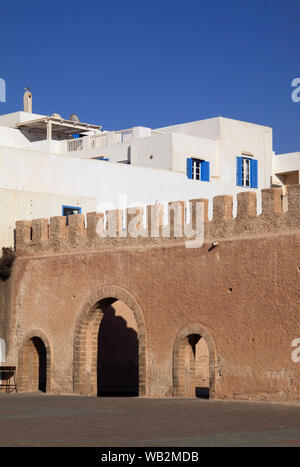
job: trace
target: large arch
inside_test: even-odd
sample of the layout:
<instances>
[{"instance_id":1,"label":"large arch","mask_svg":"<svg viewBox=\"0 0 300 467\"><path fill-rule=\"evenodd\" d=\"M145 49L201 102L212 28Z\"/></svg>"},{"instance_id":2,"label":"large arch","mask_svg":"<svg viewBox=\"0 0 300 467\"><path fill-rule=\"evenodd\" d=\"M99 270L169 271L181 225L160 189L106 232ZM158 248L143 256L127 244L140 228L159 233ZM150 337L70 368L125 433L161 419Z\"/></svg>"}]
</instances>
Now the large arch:
<instances>
[{"instance_id":1,"label":"large arch","mask_svg":"<svg viewBox=\"0 0 300 467\"><path fill-rule=\"evenodd\" d=\"M119 287L113 286L105 286L91 295L83 305L78 317L75 328L74 341L73 373L74 377L73 384L73 389L75 393L90 395L97 395L97 365L98 343L98 334L100 325L103 315L98 305L101 300L112 298L124 302L133 312L137 324L139 347L138 345L139 368L139 395L143 396L147 394L146 341L147 341L145 324L143 314L141 308L131 294L127 291Z\"/></svg>"},{"instance_id":2,"label":"large arch","mask_svg":"<svg viewBox=\"0 0 300 467\"><path fill-rule=\"evenodd\" d=\"M34 377L31 375L32 380L30 382L29 367L29 361L30 345L36 348L37 356L38 360L34 363L39 365L37 371L38 379L42 378L40 372L45 372L43 376L45 387L41 390L48 393L51 392L52 386L52 352L49 340L44 332L40 330L32 330L25 336L19 349L18 358L18 376L17 383L19 392L26 392L32 390L39 389L41 382L39 381L33 381ZM41 365L45 364L45 369L41 369ZM41 362L41 358L45 358L45 362ZM33 385L37 387L33 389L29 387ZM45 353L45 355L42 355L38 352ZM40 345L40 350L38 349L38 345Z\"/></svg>"},{"instance_id":3,"label":"large arch","mask_svg":"<svg viewBox=\"0 0 300 467\"><path fill-rule=\"evenodd\" d=\"M175 339L173 350L173 395L176 397L184 397L188 394L185 393L185 378L184 369L185 352L188 336L198 335L206 341L209 353L209 397L214 399L215 391L216 358L216 352L213 340L207 330L201 325L196 323L187 326L178 333Z\"/></svg>"}]
</instances>

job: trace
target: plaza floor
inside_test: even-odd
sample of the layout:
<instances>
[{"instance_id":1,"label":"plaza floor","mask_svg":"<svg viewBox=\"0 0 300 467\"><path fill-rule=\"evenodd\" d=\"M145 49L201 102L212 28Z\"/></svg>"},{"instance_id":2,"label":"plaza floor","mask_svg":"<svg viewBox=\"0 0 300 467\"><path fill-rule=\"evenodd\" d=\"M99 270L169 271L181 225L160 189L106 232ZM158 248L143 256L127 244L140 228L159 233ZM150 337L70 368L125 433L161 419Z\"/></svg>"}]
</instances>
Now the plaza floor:
<instances>
[{"instance_id":1,"label":"plaza floor","mask_svg":"<svg viewBox=\"0 0 300 467\"><path fill-rule=\"evenodd\" d=\"M229 446L300 446L300 404L286 404L233 401L220 401L193 399L109 398L103 398L76 396L48 395L40 393L20 394L6 394L0 393L0 446L77 446L176 447Z\"/></svg>"}]
</instances>

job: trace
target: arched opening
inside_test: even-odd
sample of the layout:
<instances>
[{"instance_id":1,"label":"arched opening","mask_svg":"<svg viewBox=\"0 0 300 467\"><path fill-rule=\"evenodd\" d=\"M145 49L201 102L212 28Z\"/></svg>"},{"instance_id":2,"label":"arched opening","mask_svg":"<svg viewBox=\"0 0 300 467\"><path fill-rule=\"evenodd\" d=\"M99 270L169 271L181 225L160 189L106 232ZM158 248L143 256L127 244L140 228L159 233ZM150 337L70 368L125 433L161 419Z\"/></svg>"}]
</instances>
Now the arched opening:
<instances>
[{"instance_id":1,"label":"arched opening","mask_svg":"<svg viewBox=\"0 0 300 467\"><path fill-rule=\"evenodd\" d=\"M113 289L105 288L98 293L99 300L92 306L88 303L83 310L78 320L75 333L74 348L74 392L91 395L106 396L131 396L146 395L146 340L144 322L139 308L131 296L121 289ZM107 297L108 292L113 293L114 296Z\"/></svg>"},{"instance_id":2,"label":"arched opening","mask_svg":"<svg viewBox=\"0 0 300 467\"><path fill-rule=\"evenodd\" d=\"M25 342L19 356L18 381L18 390L21 392L27 392L36 391L47 392L47 349L41 337L33 336Z\"/></svg>"},{"instance_id":3,"label":"arched opening","mask_svg":"<svg viewBox=\"0 0 300 467\"><path fill-rule=\"evenodd\" d=\"M204 329L198 325L192 325L180 332L175 341L173 355L173 374L174 396L181 397L197 397L207 399L214 396L215 370L215 351L213 343L210 337Z\"/></svg>"},{"instance_id":4,"label":"arched opening","mask_svg":"<svg viewBox=\"0 0 300 467\"><path fill-rule=\"evenodd\" d=\"M97 367L97 392L98 396L139 396L139 363L138 338L136 321L133 313L127 305L120 300L108 299L99 301L99 308L103 314L99 327L98 340Z\"/></svg>"},{"instance_id":5,"label":"arched opening","mask_svg":"<svg viewBox=\"0 0 300 467\"><path fill-rule=\"evenodd\" d=\"M185 394L191 397L209 398L209 354L208 347L204 339L198 334L191 334L187 336L184 355L184 365L185 369L184 374L184 382Z\"/></svg>"}]
</instances>

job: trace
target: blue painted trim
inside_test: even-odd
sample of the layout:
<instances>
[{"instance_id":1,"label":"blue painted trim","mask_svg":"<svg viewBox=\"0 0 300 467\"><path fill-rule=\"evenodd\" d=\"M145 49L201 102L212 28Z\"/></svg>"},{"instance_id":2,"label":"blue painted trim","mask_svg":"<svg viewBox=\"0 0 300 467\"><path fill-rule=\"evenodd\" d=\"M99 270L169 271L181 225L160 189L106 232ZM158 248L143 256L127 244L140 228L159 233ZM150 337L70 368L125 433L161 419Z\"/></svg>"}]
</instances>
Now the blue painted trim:
<instances>
[{"instance_id":1,"label":"blue painted trim","mask_svg":"<svg viewBox=\"0 0 300 467\"><path fill-rule=\"evenodd\" d=\"M250 166L250 175L251 179L250 182L251 188L258 188L258 161L255 159L251 159Z\"/></svg>"},{"instance_id":2,"label":"blue painted trim","mask_svg":"<svg viewBox=\"0 0 300 467\"><path fill-rule=\"evenodd\" d=\"M242 173L243 157L237 157L236 160L236 182L237 186L243 186L242 181Z\"/></svg>"},{"instance_id":3,"label":"blue painted trim","mask_svg":"<svg viewBox=\"0 0 300 467\"><path fill-rule=\"evenodd\" d=\"M193 162L192 158L187 158L186 160L187 168L186 166L187 173L187 177L188 179L192 179L193 178L192 175L192 166Z\"/></svg>"},{"instance_id":4,"label":"blue painted trim","mask_svg":"<svg viewBox=\"0 0 300 467\"><path fill-rule=\"evenodd\" d=\"M79 214L83 213L82 212L82 208L78 206L73 206L63 205L62 208L62 216L64 216L64 208L72 209L76 209L79 210Z\"/></svg>"},{"instance_id":5,"label":"blue painted trim","mask_svg":"<svg viewBox=\"0 0 300 467\"><path fill-rule=\"evenodd\" d=\"M210 180L210 163L207 161L202 161L200 166L201 174L201 181L209 182Z\"/></svg>"}]
</instances>

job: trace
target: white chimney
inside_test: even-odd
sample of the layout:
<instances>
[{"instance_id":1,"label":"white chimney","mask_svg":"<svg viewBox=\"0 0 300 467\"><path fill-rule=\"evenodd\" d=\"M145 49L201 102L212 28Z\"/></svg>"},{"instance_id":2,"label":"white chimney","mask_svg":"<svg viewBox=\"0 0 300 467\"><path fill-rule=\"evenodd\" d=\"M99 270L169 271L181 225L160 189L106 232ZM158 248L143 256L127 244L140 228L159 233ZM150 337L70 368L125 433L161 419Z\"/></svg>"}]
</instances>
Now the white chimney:
<instances>
[{"instance_id":1,"label":"white chimney","mask_svg":"<svg viewBox=\"0 0 300 467\"><path fill-rule=\"evenodd\" d=\"M32 113L32 96L31 92L27 89L25 93L24 94L23 100L24 106L24 112L31 113Z\"/></svg>"}]
</instances>

